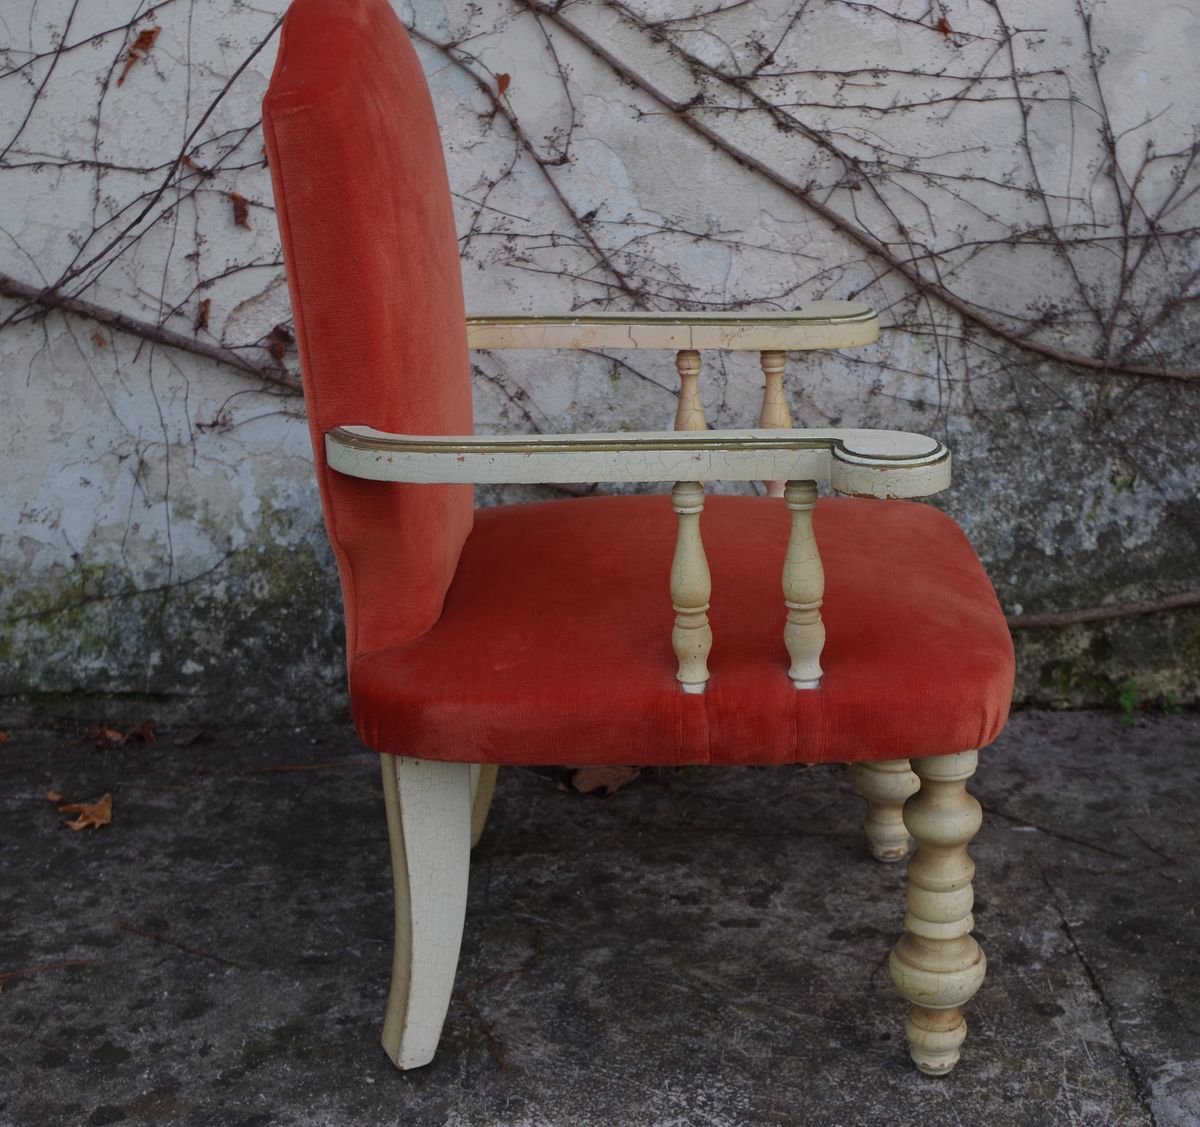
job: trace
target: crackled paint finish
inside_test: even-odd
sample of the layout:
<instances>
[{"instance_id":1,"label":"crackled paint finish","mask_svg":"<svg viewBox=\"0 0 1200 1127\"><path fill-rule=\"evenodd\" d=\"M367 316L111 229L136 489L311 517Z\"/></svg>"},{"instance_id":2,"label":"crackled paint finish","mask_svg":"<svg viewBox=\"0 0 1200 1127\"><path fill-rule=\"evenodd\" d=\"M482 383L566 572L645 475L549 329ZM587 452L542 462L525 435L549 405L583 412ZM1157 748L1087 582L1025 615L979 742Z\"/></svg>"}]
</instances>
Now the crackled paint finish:
<instances>
[{"instance_id":1,"label":"crackled paint finish","mask_svg":"<svg viewBox=\"0 0 1200 1127\"><path fill-rule=\"evenodd\" d=\"M442 763L387 756L380 756L394 884L395 926L392 977L381 1041L397 1068L406 1069L428 1064L435 1054L451 995L461 942L465 912L472 831L472 766L464 763Z\"/></svg>"}]
</instances>

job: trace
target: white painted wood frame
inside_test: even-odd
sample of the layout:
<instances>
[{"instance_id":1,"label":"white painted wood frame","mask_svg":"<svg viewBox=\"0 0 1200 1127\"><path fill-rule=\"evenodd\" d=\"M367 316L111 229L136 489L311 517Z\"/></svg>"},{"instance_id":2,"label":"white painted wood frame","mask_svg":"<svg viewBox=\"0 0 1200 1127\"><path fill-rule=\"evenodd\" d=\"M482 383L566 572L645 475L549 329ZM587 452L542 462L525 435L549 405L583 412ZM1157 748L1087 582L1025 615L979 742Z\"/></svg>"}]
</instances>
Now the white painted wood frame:
<instances>
[{"instance_id":1,"label":"white painted wood frame","mask_svg":"<svg viewBox=\"0 0 1200 1127\"><path fill-rule=\"evenodd\" d=\"M672 635L672 643L679 665L676 677L685 693L702 694L709 678L707 659L712 647L713 637L707 614L711 592L711 577L700 534L700 518L705 498L703 486L698 482L680 481L672 489L672 505L678 517L678 532L670 579L670 594L676 615Z\"/></svg>"},{"instance_id":2,"label":"white painted wood frame","mask_svg":"<svg viewBox=\"0 0 1200 1127\"><path fill-rule=\"evenodd\" d=\"M514 349L634 349L693 350L714 349L740 351L835 349L868 345L879 338L879 320L872 308L857 302L817 301L793 311L761 313L751 312L632 312L560 314L484 314L467 316L468 347L483 350Z\"/></svg>"},{"instance_id":3,"label":"white painted wood frame","mask_svg":"<svg viewBox=\"0 0 1200 1127\"><path fill-rule=\"evenodd\" d=\"M760 364L764 378L763 398L758 423L759 429L792 429L793 423L783 384L783 378L786 368L787 352L778 350L765 350L760 353ZM765 481L764 485L769 496L783 496L785 481Z\"/></svg>"},{"instance_id":4,"label":"white painted wood frame","mask_svg":"<svg viewBox=\"0 0 1200 1127\"><path fill-rule=\"evenodd\" d=\"M852 783L857 793L865 799L868 805L863 826L871 853L877 860L890 863L900 861L909 853L910 838L903 816L903 807L906 800L920 788L920 781L911 769L908 759L855 762L849 766Z\"/></svg>"},{"instance_id":5,"label":"white painted wood frame","mask_svg":"<svg viewBox=\"0 0 1200 1127\"><path fill-rule=\"evenodd\" d=\"M680 389L677 410L674 423L674 431L706 431L708 427L699 392L699 377L701 370L701 357L699 351L688 349L677 351L675 363L680 380Z\"/></svg>"},{"instance_id":6,"label":"white painted wood frame","mask_svg":"<svg viewBox=\"0 0 1200 1127\"><path fill-rule=\"evenodd\" d=\"M683 691L702 692L708 679L706 659L713 639L707 617L711 583L699 528L706 480L787 482L784 497L793 518L783 577L791 678L798 689L816 688L820 681L822 570L810 521L820 480L842 493L877 497L923 497L942 491L950 482L950 452L936 440L909 433L850 429L792 430L781 383L786 349L847 347L876 339L879 323L870 309L849 303L817 303L798 314L754 316L732 321L727 315L597 315L562 318L472 318L467 327L475 348L674 348L682 386L675 431L613 435L419 436L389 434L359 424L334 428L324 436L328 463L336 471L380 481L506 483L673 481L672 502L680 522L670 587L676 618L673 636ZM965 791L975 752L923 760L855 764L855 786L869 802L866 826L872 852L885 861L902 857L910 831L919 845L909 867L907 930L890 957L893 981L913 1006L906 1028L913 1058L920 1070L936 1076L952 1069L966 1030L960 1007L982 983L985 961L970 933L972 865L964 847L979 825L978 805ZM398 1068L415 1068L432 1060L450 1001L465 915L469 852L481 835L496 778L496 766L428 762L383 756L383 779L395 883L396 939L383 1045ZM766 383L759 430L707 431L699 396L700 347L759 350ZM898 826L899 803L918 777L922 788L908 799Z\"/></svg>"},{"instance_id":7,"label":"white painted wood frame","mask_svg":"<svg viewBox=\"0 0 1200 1127\"><path fill-rule=\"evenodd\" d=\"M381 1041L386 1052L399 1069L411 1069L431 1062L435 1053L451 997L461 943L465 914L472 829L471 765L380 755L394 885L395 927L392 975Z\"/></svg>"},{"instance_id":8,"label":"white painted wood frame","mask_svg":"<svg viewBox=\"0 0 1200 1127\"><path fill-rule=\"evenodd\" d=\"M932 438L906 432L862 429L728 430L575 434L430 436L393 434L362 425L342 425L325 433L327 463L338 472L371 480L434 483L656 482L771 479L828 481L838 493L881 498L913 498L934 495L950 485L951 457L946 446Z\"/></svg>"},{"instance_id":9,"label":"white painted wood frame","mask_svg":"<svg viewBox=\"0 0 1200 1127\"><path fill-rule=\"evenodd\" d=\"M471 848L478 844L484 830L494 794L499 768L494 764L472 764L470 773L471 785Z\"/></svg>"},{"instance_id":10,"label":"white painted wood frame","mask_svg":"<svg viewBox=\"0 0 1200 1127\"><path fill-rule=\"evenodd\" d=\"M784 502L792 515L790 535L786 550L782 576L782 585L786 611L784 639L791 661L789 675L795 688L801 690L814 690L819 688L823 673L820 662L826 634L820 611L824 593L824 571L813 529L812 514L816 506L817 490L816 481L787 481L784 492Z\"/></svg>"},{"instance_id":11,"label":"white painted wood frame","mask_svg":"<svg viewBox=\"0 0 1200 1127\"><path fill-rule=\"evenodd\" d=\"M920 780L920 789L904 803L904 821L917 846L907 868L905 932L890 955L890 972L897 989L912 1004L905 1030L916 1067L928 1075L944 1075L955 1066L967 1029L961 1008L979 989L986 973L986 958L971 933L974 865L965 847L982 825L981 806L964 788L977 766L977 752L966 751L956 754L911 760L911 768Z\"/></svg>"}]
</instances>

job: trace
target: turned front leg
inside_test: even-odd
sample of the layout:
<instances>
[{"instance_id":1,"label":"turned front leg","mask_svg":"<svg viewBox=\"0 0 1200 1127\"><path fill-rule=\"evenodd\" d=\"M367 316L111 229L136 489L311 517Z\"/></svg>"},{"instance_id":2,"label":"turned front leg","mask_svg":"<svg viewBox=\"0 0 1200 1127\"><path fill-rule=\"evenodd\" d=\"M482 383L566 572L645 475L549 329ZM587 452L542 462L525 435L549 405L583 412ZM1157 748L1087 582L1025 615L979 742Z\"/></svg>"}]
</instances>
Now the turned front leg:
<instances>
[{"instance_id":1,"label":"turned front leg","mask_svg":"<svg viewBox=\"0 0 1200 1127\"><path fill-rule=\"evenodd\" d=\"M789 674L796 689L817 689L823 674L820 658L825 639L825 631L820 612L824 590L824 574L812 523L812 515L817 499L816 483L812 481L788 481L784 491L785 504L792 514L791 530L784 563L782 586L787 612L784 639L791 661Z\"/></svg>"},{"instance_id":2,"label":"turned front leg","mask_svg":"<svg viewBox=\"0 0 1200 1127\"><path fill-rule=\"evenodd\" d=\"M977 752L971 751L911 761L920 782L920 790L904 804L904 820L918 847L908 864L906 931L892 952L889 969L897 989L913 1005L905 1028L913 1060L921 1071L932 1076L948 1073L959 1060L959 1048L966 1036L966 1023L960 1007L976 993L985 978L986 959L971 934L974 866L965 848L983 821L980 806L964 787L976 768Z\"/></svg>"},{"instance_id":3,"label":"turned front leg","mask_svg":"<svg viewBox=\"0 0 1200 1127\"><path fill-rule=\"evenodd\" d=\"M712 643L712 633L707 614L711 592L711 579L700 531L699 522L704 503L704 489L700 482L677 482L672 491L672 502L679 519L677 539L670 580L671 599L676 615L671 642L678 660L677 679L686 693L703 693L709 677L707 659Z\"/></svg>"},{"instance_id":4,"label":"turned front leg","mask_svg":"<svg viewBox=\"0 0 1200 1127\"><path fill-rule=\"evenodd\" d=\"M919 789L920 781L913 772L907 759L885 761L855 762L849 767L854 788L869 804L863 825L871 854L878 860L886 862L900 861L908 854L909 834L904 822L903 811L905 800Z\"/></svg>"}]
</instances>

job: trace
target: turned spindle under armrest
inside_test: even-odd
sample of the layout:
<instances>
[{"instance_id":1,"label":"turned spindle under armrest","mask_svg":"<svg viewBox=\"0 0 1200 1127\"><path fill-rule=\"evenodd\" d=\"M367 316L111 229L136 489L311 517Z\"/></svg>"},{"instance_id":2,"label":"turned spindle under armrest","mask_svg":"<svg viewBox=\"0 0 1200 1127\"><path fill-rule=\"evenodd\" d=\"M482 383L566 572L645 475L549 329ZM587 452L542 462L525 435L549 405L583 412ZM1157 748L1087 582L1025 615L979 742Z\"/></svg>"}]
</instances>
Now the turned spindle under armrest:
<instances>
[{"instance_id":1,"label":"turned spindle under armrest","mask_svg":"<svg viewBox=\"0 0 1200 1127\"><path fill-rule=\"evenodd\" d=\"M817 499L816 481L788 481L784 490L784 501L792 515L790 536L785 556L782 584L787 612L784 639L791 661L789 674L796 689L817 689L823 673L819 660L825 639L825 631L820 612L824 591L823 567L813 529L812 515Z\"/></svg>"},{"instance_id":2,"label":"turned spindle under armrest","mask_svg":"<svg viewBox=\"0 0 1200 1127\"><path fill-rule=\"evenodd\" d=\"M946 488L950 480L950 453L941 443L917 434L862 430L682 431L610 435L426 436L396 435L356 426L335 428L325 434L327 462L335 471L373 480L424 483L453 482L674 481L673 503L680 522L670 590L676 615L673 642L680 664L678 678L685 692L702 693L709 677L706 660L713 641L707 613L712 586L698 526L704 500L703 482L710 480L784 480L792 524L782 580L787 613L785 641L792 662L788 673L797 689L817 689L821 678L823 572L812 529L817 480L827 480L840 492L885 498L926 496Z\"/></svg>"},{"instance_id":3,"label":"turned spindle under armrest","mask_svg":"<svg viewBox=\"0 0 1200 1127\"><path fill-rule=\"evenodd\" d=\"M679 663L676 677L685 693L703 693L709 677L707 658L712 646L712 633L707 614L711 592L711 577L702 541L699 522L705 499L704 488L700 482L680 481L672 489L672 505L679 519L676 545L670 579L671 599L676 616L672 634L672 644Z\"/></svg>"}]
</instances>

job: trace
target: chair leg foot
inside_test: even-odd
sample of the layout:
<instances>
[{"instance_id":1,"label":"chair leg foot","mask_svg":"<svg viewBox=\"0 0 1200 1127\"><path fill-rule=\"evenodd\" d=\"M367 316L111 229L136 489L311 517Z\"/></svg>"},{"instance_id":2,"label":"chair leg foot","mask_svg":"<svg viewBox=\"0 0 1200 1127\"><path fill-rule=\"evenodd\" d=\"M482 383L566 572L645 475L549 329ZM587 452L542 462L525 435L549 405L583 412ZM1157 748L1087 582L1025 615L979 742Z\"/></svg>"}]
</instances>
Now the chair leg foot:
<instances>
[{"instance_id":1,"label":"chair leg foot","mask_svg":"<svg viewBox=\"0 0 1200 1127\"><path fill-rule=\"evenodd\" d=\"M382 1036L382 1046L399 1069L410 1069L429 1063L434 1056L449 1005L460 948L466 905L472 811L470 764L433 762L382 755L381 760L395 895L395 941L391 984Z\"/></svg>"},{"instance_id":2,"label":"chair leg foot","mask_svg":"<svg viewBox=\"0 0 1200 1127\"><path fill-rule=\"evenodd\" d=\"M904 804L904 820L916 843L916 852L908 863L906 934L897 942L890 959L891 976L898 990L912 1005L906 1028L912 1058L922 1072L932 1076L947 1074L957 1062L967 1028L960 1007L976 993L985 978L986 958L971 934L974 865L965 848L982 824L979 803L966 792L965 784L976 768L977 752L969 752L914 760L911 766L920 780L920 790Z\"/></svg>"},{"instance_id":3,"label":"chair leg foot","mask_svg":"<svg viewBox=\"0 0 1200 1127\"><path fill-rule=\"evenodd\" d=\"M881 862L895 862L903 859L909 851L909 834L903 820L903 806L906 799L918 790L920 781L910 768L909 759L857 762L850 765L851 780L856 792L868 802L868 809L863 825L871 855Z\"/></svg>"},{"instance_id":4,"label":"chair leg foot","mask_svg":"<svg viewBox=\"0 0 1200 1127\"><path fill-rule=\"evenodd\" d=\"M470 770L472 803L471 816L471 849L477 845L485 827L493 796L498 773L498 766L493 764L472 764Z\"/></svg>"}]
</instances>

